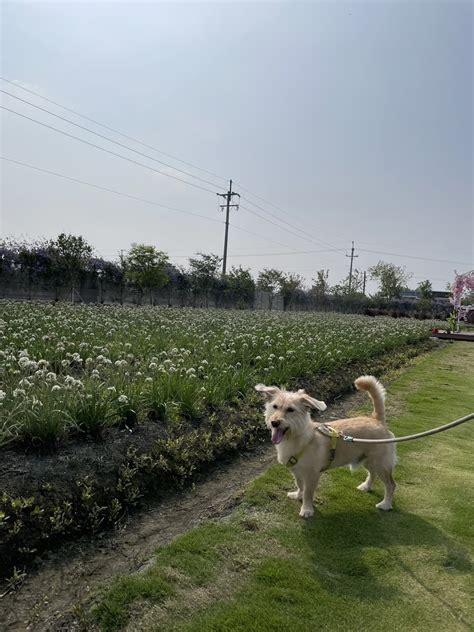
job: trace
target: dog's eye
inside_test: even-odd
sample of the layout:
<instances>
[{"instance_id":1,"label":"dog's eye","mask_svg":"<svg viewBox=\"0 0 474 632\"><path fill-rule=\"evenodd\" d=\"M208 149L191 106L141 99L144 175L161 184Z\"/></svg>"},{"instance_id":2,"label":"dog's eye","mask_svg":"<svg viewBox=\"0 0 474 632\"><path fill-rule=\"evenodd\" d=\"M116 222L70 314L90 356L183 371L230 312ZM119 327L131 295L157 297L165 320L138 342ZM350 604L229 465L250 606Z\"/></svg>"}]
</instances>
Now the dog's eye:
<instances>
[{"instance_id":1,"label":"dog's eye","mask_svg":"<svg viewBox=\"0 0 474 632\"><path fill-rule=\"evenodd\" d=\"M288 409L287 407L287 412L291 413L294 412L295 409L291 407L289 407Z\"/></svg>"},{"instance_id":2,"label":"dog's eye","mask_svg":"<svg viewBox=\"0 0 474 632\"><path fill-rule=\"evenodd\" d=\"M273 408L276 409L278 409L278 406L275 404L273 404Z\"/></svg>"}]
</instances>

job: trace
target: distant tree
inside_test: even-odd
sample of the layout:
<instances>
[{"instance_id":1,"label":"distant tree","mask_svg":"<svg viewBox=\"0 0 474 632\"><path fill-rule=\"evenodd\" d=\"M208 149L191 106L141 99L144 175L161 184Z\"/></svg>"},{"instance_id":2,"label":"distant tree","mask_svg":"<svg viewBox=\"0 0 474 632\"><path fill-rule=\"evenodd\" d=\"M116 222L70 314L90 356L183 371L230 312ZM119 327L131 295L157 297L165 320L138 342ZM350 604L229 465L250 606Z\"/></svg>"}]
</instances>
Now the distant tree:
<instances>
[{"instance_id":1,"label":"distant tree","mask_svg":"<svg viewBox=\"0 0 474 632\"><path fill-rule=\"evenodd\" d=\"M263 269L259 274L257 281L257 289L269 293L270 297L270 309L272 308L274 295L280 290L282 280L285 274L281 271L276 269Z\"/></svg>"},{"instance_id":2,"label":"distant tree","mask_svg":"<svg viewBox=\"0 0 474 632\"><path fill-rule=\"evenodd\" d=\"M215 289L218 283L220 276L219 272L222 259L217 255L213 254L197 253L197 257L189 259L189 276L191 287L195 297L200 294L204 296L206 308L208 305L209 293Z\"/></svg>"},{"instance_id":3,"label":"distant tree","mask_svg":"<svg viewBox=\"0 0 474 632\"><path fill-rule=\"evenodd\" d=\"M23 272L26 272L28 283L28 299L31 300L31 293L33 281L46 277L52 272L53 266L53 262L50 251L48 247L48 242L44 240L30 242L23 242L19 244L17 252L17 262Z\"/></svg>"},{"instance_id":4,"label":"distant tree","mask_svg":"<svg viewBox=\"0 0 474 632\"><path fill-rule=\"evenodd\" d=\"M329 274L329 270L320 269L316 273L316 278L312 280L313 284L310 290L311 295L318 300L321 300L329 294L329 284L328 280Z\"/></svg>"},{"instance_id":5,"label":"distant tree","mask_svg":"<svg viewBox=\"0 0 474 632\"><path fill-rule=\"evenodd\" d=\"M433 296L432 284L429 280L425 280L420 282L417 287L417 290L419 294L421 299L432 300Z\"/></svg>"},{"instance_id":6,"label":"distant tree","mask_svg":"<svg viewBox=\"0 0 474 632\"><path fill-rule=\"evenodd\" d=\"M251 274L249 269L242 268L242 266L236 267L234 266L226 276L227 287L228 291L232 294L233 298L246 304L248 304L252 302L254 298L255 288L255 282Z\"/></svg>"},{"instance_id":7,"label":"distant tree","mask_svg":"<svg viewBox=\"0 0 474 632\"><path fill-rule=\"evenodd\" d=\"M429 280L425 280L420 282L417 287L417 291L420 297L420 300L418 304L418 308L422 311L430 310L432 306L433 293L432 289L432 285Z\"/></svg>"},{"instance_id":8,"label":"distant tree","mask_svg":"<svg viewBox=\"0 0 474 632\"><path fill-rule=\"evenodd\" d=\"M49 252L52 264L52 268L56 273L59 279L64 279L69 285L71 293L71 301L74 302L75 289L79 281L81 275L86 269L93 253L93 249L82 236L77 236L70 234L61 233L57 238L49 243Z\"/></svg>"},{"instance_id":9,"label":"distant tree","mask_svg":"<svg viewBox=\"0 0 474 632\"><path fill-rule=\"evenodd\" d=\"M371 278L379 282L379 294L380 296L389 300L400 297L402 290L406 287L407 281L411 278L412 274L407 272L404 267L399 267L387 262L380 261L374 266L368 269L371 277Z\"/></svg>"},{"instance_id":10,"label":"distant tree","mask_svg":"<svg viewBox=\"0 0 474 632\"><path fill-rule=\"evenodd\" d=\"M285 309L293 304L294 300L298 295L303 293L305 280L301 275L294 273L284 273L281 278L279 290L283 297Z\"/></svg>"},{"instance_id":11,"label":"distant tree","mask_svg":"<svg viewBox=\"0 0 474 632\"><path fill-rule=\"evenodd\" d=\"M169 278L167 274L167 268L169 261L167 254L158 250L154 246L133 243L131 248L124 262L125 274L126 279L137 286L143 295L148 290L151 306L153 303L153 291L163 287L169 282Z\"/></svg>"},{"instance_id":12,"label":"distant tree","mask_svg":"<svg viewBox=\"0 0 474 632\"><path fill-rule=\"evenodd\" d=\"M352 278L349 273L339 284L337 284L331 289L331 293L337 296L348 296L357 297L363 293L364 279L364 273L356 268L352 271Z\"/></svg>"},{"instance_id":13,"label":"distant tree","mask_svg":"<svg viewBox=\"0 0 474 632\"><path fill-rule=\"evenodd\" d=\"M279 291L281 285L281 281L284 275L282 271L275 269L264 269L259 273L257 281L257 288L263 291L269 292L274 294Z\"/></svg>"}]
</instances>

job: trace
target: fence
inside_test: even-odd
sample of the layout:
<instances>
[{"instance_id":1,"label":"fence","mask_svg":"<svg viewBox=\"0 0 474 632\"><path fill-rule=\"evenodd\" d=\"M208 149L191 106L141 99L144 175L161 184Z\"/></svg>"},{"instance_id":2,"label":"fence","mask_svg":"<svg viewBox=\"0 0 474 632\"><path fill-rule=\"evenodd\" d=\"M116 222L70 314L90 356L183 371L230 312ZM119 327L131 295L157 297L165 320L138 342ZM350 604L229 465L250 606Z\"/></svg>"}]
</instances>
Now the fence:
<instances>
[{"instance_id":1,"label":"fence","mask_svg":"<svg viewBox=\"0 0 474 632\"><path fill-rule=\"evenodd\" d=\"M0 298L19 300L65 301L81 303L94 303L144 305L149 304L162 306L208 308L271 310L276 311L331 311L372 315L389 315L395 317L409 317L445 319L452 309L446 301L433 301L430 307L422 309L416 301L396 300L390 302L366 297L334 296L316 296L308 292L299 291L286 297L256 290L253 295L243 296L225 289L210 290L206 293L198 293L171 283L160 290L145 294L135 287L125 283L102 279L92 273L84 273L74 290L60 283L58 279L33 279L25 272L19 271L12 274L0 274Z\"/></svg>"}]
</instances>

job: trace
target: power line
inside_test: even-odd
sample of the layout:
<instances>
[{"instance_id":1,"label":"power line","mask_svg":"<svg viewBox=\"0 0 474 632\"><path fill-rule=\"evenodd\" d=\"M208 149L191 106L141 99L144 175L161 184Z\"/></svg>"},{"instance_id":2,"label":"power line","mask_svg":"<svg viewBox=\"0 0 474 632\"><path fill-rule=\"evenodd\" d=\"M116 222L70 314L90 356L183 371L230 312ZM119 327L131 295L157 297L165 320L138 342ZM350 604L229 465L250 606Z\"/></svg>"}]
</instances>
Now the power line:
<instances>
[{"instance_id":1,"label":"power line","mask_svg":"<svg viewBox=\"0 0 474 632\"><path fill-rule=\"evenodd\" d=\"M270 239L265 236L253 232L238 226L234 224L230 224L233 228L240 231L262 239L268 242L285 247L289 248L290 247L286 244L273 240Z\"/></svg>"},{"instance_id":2,"label":"power line","mask_svg":"<svg viewBox=\"0 0 474 632\"><path fill-rule=\"evenodd\" d=\"M176 212L192 215L216 223L223 224L223 222L214 218L193 212L166 205L130 194L118 191L101 185L95 184L68 176L60 173L55 172L6 157L0 155L0 159L5 161L31 169L40 172L62 178L63 179L111 193L148 204Z\"/></svg>"},{"instance_id":3,"label":"power line","mask_svg":"<svg viewBox=\"0 0 474 632\"><path fill-rule=\"evenodd\" d=\"M91 129L74 122L67 118L54 113L47 109L12 94L0 88L0 93L6 94L8 96L37 109L67 123L97 136L107 141L127 150L135 153L143 157L175 170L183 174L196 179L206 184L216 187L215 183L207 180L171 165L130 147L124 144L114 140Z\"/></svg>"},{"instance_id":4,"label":"power line","mask_svg":"<svg viewBox=\"0 0 474 632\"><path fill-rule=\"evenodd\" d=\"M228 256L233 258L240 257L260 257L277 256L281 256L301 254L317 254L331 252L336 252L334 251L340 252L340 249L325 249L321 250L304 251L296 252L283 252L261 253L250 253L230 255Z\"/></svg>"},{"instance_id":5,"label":"power line","mask_svg":"<svg viewBox=\"0 0 474 632\"><path fill-rule=\"evenodd\" d=\"M223 225L223 222L214 218L193 212L166 205L137 196L119 191L100 185L92 183L36 166L2 156L0 156L0 159L11 163L66 180L127 198L169 210L194 216ZM287 247L287 245L280 242L270 240L265 236L253 232L233 224L234 229L251 235L266 241L282 246Z\"/></svg>"},{"instance_id":6,"label":"power line","mask_svg":"<svg viewBox=\"0 0 474 632\"><path fill-rule=\"evenodd\" d=\"M70 112L76 116L84 119L125 138L163 155L204 173L222 180L227 181L227 179L219 175L190 163L183 160L175 156L165 152L140 140L126 134L104 124L92 118L80 113L74 109L61 104L19 84L4 77L0 77L1 80L42 99L60 108Z\"/></svg>"},{"instance_id":7,"label":"power line","mask_svg":"<svg viewBox=\"0 0 474 632\"><path fill-rule=\"evenodd\" d=\"M257 212L252 209L250 209L246 206L240 204L240 209L244 210L275 226L281 230L283 230L287 233L291 234L299 239L303 239L311 243L317 243L312 240L304 237L294 232L294 231L284 227L277 224L273 221L263 216ZM343 247L337 250L345 250Z\"/></svg>"},{"instance_id":8,"label":"power line","mask_svg":"<svg viewBox=\"0 0 474 632\"><path fill-rule=\"evenodd\" d=\"M299 232L304 234L304 237L299 237L305 240L312 243L319 243L334 248L335 246L318 238L309 238L307 235L307 231L299 228L292 223L287 222L286 220L281 219L276 215L265 209L259 205L254 202L243 196L242 195L242 199L251 204L265 213L276 219L281 223L289 227L292 231L296 230Z\"/></svg>"},{"instance_id":9,"label":"power line","mask_svg":"<svg viewBox=\"0 0 474 632\"><path fill-rule=\"evenodd\" d=\"M428 261L432 262L443 263L448 263L462 265L471 265L466 262L462 262L458 261L437 259L417 256L387 252L359 248L359 251L364 252L379 254L397 257Z\"/></svg>"},{"instance_id":10,"label":"power line","mask_svg":"<svg viewBox=\"0 0 474 632\"><path fill-rule=\"evenodd\" d=\"M220 175L199 167L165 152L102 123L92 118L78 112L72 108L67 107L32 90L24 87L0 75L0 79L20 89L46 101L79 117L89 121L101 127L150 149L180 162L188 166L208 174L221 180L227 180ZM189 176L216 187L215 184L201 178L190 173L146 155L96 132L58 115L48 110L5 91L6 90L0 90L9 96L23 102L80 128L145 157L167 166ZM281 219L277 216L249 199L245 198L249 203L283 223L290 227L292 231L296 230L306 235L305 231ZM306 237L302 237L292 232L290 233L311 243L321 243L333 247L333 245L317 238L313 239ZM288 214L288 211L285 211L276 205L253 193L244 187L240 187L246 190L249 194L282 211ZM159 173L191 185L197 187L195 184L182 180L164 172L158 171ZM109 151L104 148L100 148L104 151ZM40 124L45 125L45 124L35 121ZM264 219L256 213L254 214ZM33 121L35 119L28 119ZM125 157L119 156L125 159ZM208 190L201 187L204 190Z\"/></svg>"},{"instance_id":11,"label":"power line","mask_svg":"<svg viewBox=\"0 0 474 632\"><path fill-rule=\"evenodd\" d=\"M214 194L214 191L172 175L135 160L119 154L110 150L73 135L69 133L54 127L11 109L0 104L0 108L37 124L54 131L85 144L127 161L131 163L145 168L157 173L207 192Z\"/></svg>"},{"instance_id":12,"label":"power line","mask_svg":"<svg viewBox=\"0 0 474 632\"><path fill-rule=\"evenodd\" d=\"M188 162L104 124L73 109L59 103L4 77L0 77L4 82L31 94L92 123L188 166L224 181L226 178ZM29 117L4 106L0 106L3 109L57 132L122 159L183 183L213 194L213 191L182 179L111 151ZM470 265L464 262L437 259L380 251L359 248L359 251L390 256L443 263L449 263L461 265ZM39 109L119 145L157 162L161 162L139 152L79 125L47 110L2 90L6 94ZM133 196L64 176L43 170L44 172L77 182L105 190L120 195L148 203L157 204L139 197ZM290 213L277 205L254 193L239 183L238 186L254 197L275 208L287 214ZM283 220L247 198L242 198L266 213L274 217L280 222L303 233L304 231ZM239 207L249 212L281 229L282 227L244 206ZM161 163L196 179L200 178L165 163ZM286 230L291 234L301 239L315 242L309 238L298 235L291 230ZM234 225L236 229L258 237L262 236ZM23 165L40 171L42 169L28 165ZM320 243L331 245L327 242L317 239ZM200 216L213 221L219 221L205 216ZM304 252L286 254L306 254ZM273 242L283 246L280 242ZM18 164L24 164L12 160Z\"/></svg>"},{"instance_id":13,"label":"power line","mask_svg":"<svg viewBox=\"0 0 474 632\"><path fill-rule=\"evenodd\" d=\"M173 159L184 164L221 180L226 180L226 178L185 161L128 135L104 124L92 118L82 114L73 109L63 105L32 90L24 87L0 75L0 79L20 89L46 101L79 117L89 121L112 132ZM125 148L136 153L174 169L213 186L217 186L216 185L199 177L162 162L97 133L83 126L77 124L48 110L7 92L4 90L0 90L6 94L69 123ZM305 234L305 231L279 218L274 214L260 206L251 200L244 198L251 204L285 224ZM289 212L276 205L253 193L239 184L238 186L247 191L251 195L289 215ZM316 238L319 243L333 247L333 245ZM315 241L304 237L308 241Z\"/></svg>"},{"instance_id":14,"label":"power line","mask_svg":"<svg viewBox=\"0 0 474 632\"><path fill-rule=\"evenodd\" d=\"M7 106L0 105L1 108L11 113L59 133L73 139L127 161L173 179L207 192L215 193L209 189L182 179L135 160L122 155L78 137L28 116L6 107ZM295 236L300 239L304 239L312 243L317 243L312 240L302 237L293 231L278 225L275 222L244 206L239 207L244 209L265 221Z\"/></svg>"}]
</instances>

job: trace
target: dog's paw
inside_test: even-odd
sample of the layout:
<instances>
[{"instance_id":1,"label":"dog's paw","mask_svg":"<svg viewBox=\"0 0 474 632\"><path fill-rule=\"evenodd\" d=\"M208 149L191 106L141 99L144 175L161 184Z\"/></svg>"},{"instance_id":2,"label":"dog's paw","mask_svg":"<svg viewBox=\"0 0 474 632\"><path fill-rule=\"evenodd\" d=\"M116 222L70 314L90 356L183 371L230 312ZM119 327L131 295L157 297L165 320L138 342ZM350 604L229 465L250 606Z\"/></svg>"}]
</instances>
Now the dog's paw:
<instances>
[{"instance_id":1,"label":"dog's paw","mask_svg":"<svg viewBox=\"0 0 474 632\"><path fill-rule=\"evenodd\" d=\"M357 489L364 492L368 492L371 491L371 487L364 482L364 483L361 484L357 486Z\"/></svg>"},{"instance_id":2,"label":"dog's paw","mask_svg":"<svg viewBox=\"0 0 474 632\"><path fill-rule=\"evenodd\" d=\"M381 510L388 511L392 509L392 504L384 501L381 501L375 505L377 509Z\"/></svg>"},{"instance_id":3,"label":"dog's paw","mask_svg":"<svg viewBox=\"0 0 474 632\"><path fill-rule=\"evenodd\" d=\"M299 513L299 516L305 519L307 519L313 517L314 513L314 509L312 507L310 508L306 508L302 507Z\"/></svg>"},{"instance_id":4,"label":"dog's paw","mask_svg":"<svg viewBox=\"0 0 474 632\"><path fill-rule=\"evenodd\" d=\"M288 498L294 500L300 500L302 499L302 495L301 491L297 490L299 491L289 492L287 494Z\"/></svg>"}]
</instances>

